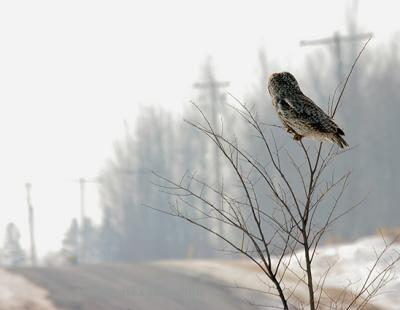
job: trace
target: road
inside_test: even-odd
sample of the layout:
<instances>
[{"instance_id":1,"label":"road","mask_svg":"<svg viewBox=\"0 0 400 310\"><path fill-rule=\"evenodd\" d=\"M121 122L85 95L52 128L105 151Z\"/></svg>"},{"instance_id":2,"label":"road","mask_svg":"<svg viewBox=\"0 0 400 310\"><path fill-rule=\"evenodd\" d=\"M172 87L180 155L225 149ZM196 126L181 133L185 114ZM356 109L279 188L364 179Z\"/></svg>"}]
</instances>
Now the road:
<instances>
[{"instance_id":1,"label":"road","mask_svg":"<svg viewBox=\"0 0 400 310\"><path fill-rule=\"evenodd\" d=\"M196 278L187 276L149 264L100 264L75 267L49 268L20 268L11 270L24 276L32 282L48 290L53 303L63 310L148 310L152 309L175 310L254 310L255 307L233 295L232 291L212 281L201 278Z\"/></svg>"}]
</instances>

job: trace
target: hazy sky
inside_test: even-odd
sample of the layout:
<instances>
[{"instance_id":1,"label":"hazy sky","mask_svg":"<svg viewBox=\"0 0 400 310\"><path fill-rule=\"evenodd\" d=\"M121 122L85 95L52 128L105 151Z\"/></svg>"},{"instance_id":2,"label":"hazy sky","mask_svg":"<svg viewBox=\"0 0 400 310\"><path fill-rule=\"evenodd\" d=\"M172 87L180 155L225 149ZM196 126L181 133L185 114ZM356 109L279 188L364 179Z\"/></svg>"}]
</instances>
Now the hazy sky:
<instances>
[{"instance_id":1,"label":"hazy sky","mask_svg":"<svg viewBox=\"0 0 400 310\"><path fill-rule=\"evenodd\" d=\"M279 63L283 69L301 72L304 56L313 49L299 47L299 40L330 36L336 29L345 32L345 8L352 4L351 0L313 1L219 1L214 0L190 1L0 1L0 237L7 222L14 221L21 230L23 246L28 247L28 224L25 199L24 183L30 181L33 185L33 203L36 209L36 237L39 254L59 248L62 237L72 217L79 215L79 187L75 181L80 177L95 177L106 158L112 154L112 141L122 134L123 119L134 121L139 105L156 104L177 111L195 97L191 84L199 77L200 65L211 55L220 78L231 81L230 91L239 97L249 91L256 78L258 48L266 48L269 61ZM400 29L398 1L373 1L363 0L359 2L358 19L362 30L375 32L374 45L384 42ZM98 223L100 219L95 185L89 185L87 198L88 212Z\"/></svg>"}]
</instances>

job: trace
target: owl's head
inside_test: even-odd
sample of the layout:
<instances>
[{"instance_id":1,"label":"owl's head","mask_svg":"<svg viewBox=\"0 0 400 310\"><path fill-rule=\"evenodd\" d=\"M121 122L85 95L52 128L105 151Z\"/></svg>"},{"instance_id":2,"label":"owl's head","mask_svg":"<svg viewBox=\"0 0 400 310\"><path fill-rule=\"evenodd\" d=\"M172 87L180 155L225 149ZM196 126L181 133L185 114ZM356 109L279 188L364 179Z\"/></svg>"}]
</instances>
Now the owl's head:
<instances>
[{"instance_id":1,"label":"owl's head","mask_svg":"<svg viewBox=\"0 0 400 310\"><path fill-rule=\"evenodd\" d=\"M301 92L300 88L296 79L291 73L287 72L282 72L276 73L271 74L268 80L268 90L271 96L286 97L292 94L296 93Z\"/></svg>"}]
</instances>

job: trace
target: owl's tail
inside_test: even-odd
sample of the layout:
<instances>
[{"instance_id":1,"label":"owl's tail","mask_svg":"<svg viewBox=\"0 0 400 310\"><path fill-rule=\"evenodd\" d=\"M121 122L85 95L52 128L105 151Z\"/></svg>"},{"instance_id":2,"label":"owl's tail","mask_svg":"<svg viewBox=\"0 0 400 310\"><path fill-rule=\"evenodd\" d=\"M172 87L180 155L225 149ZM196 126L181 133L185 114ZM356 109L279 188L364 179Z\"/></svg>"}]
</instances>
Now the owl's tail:
<instances>
[{"instance_id":1,"label":"owl's tail","mask_svg":"<svg viewBox=\"0 0 400 310\"><path fill-rule=\"evenodd\" d=\"M344 148L348 146L347 142L346 142L340 134L341 133L337 133L333 135L332 136L331 138L332 142L333 142L337 144L340 148Z\"/></svg>"}]
</instances>

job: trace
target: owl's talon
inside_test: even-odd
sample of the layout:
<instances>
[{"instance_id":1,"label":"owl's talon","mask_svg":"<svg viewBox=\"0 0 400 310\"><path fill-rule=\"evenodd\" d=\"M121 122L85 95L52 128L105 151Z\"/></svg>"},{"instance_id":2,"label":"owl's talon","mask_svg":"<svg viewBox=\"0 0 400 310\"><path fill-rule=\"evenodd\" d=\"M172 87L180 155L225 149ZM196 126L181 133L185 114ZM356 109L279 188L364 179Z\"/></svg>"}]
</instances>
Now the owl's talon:
<instances>
[{"instance_id":1,"label":"owl's talon","mask_svg":"<svg viewBox=\"0 0 400 310\"><path fill-rule=\"evenodd\" d=\"M287 133L294 134L296 133L292 128L287 125L285 125L286 131Z\"/></svg>"},{"instance_id":2,"label":"owl's talon","mask_svg":"<svg viewBox=\"0 0 400 310\"><path fill-rule=\"evenodd\" d=\"M293 138L295 141L299 141L304 137L296 133L295 134L293 137Z\"/></svg>"}]
</instances>

